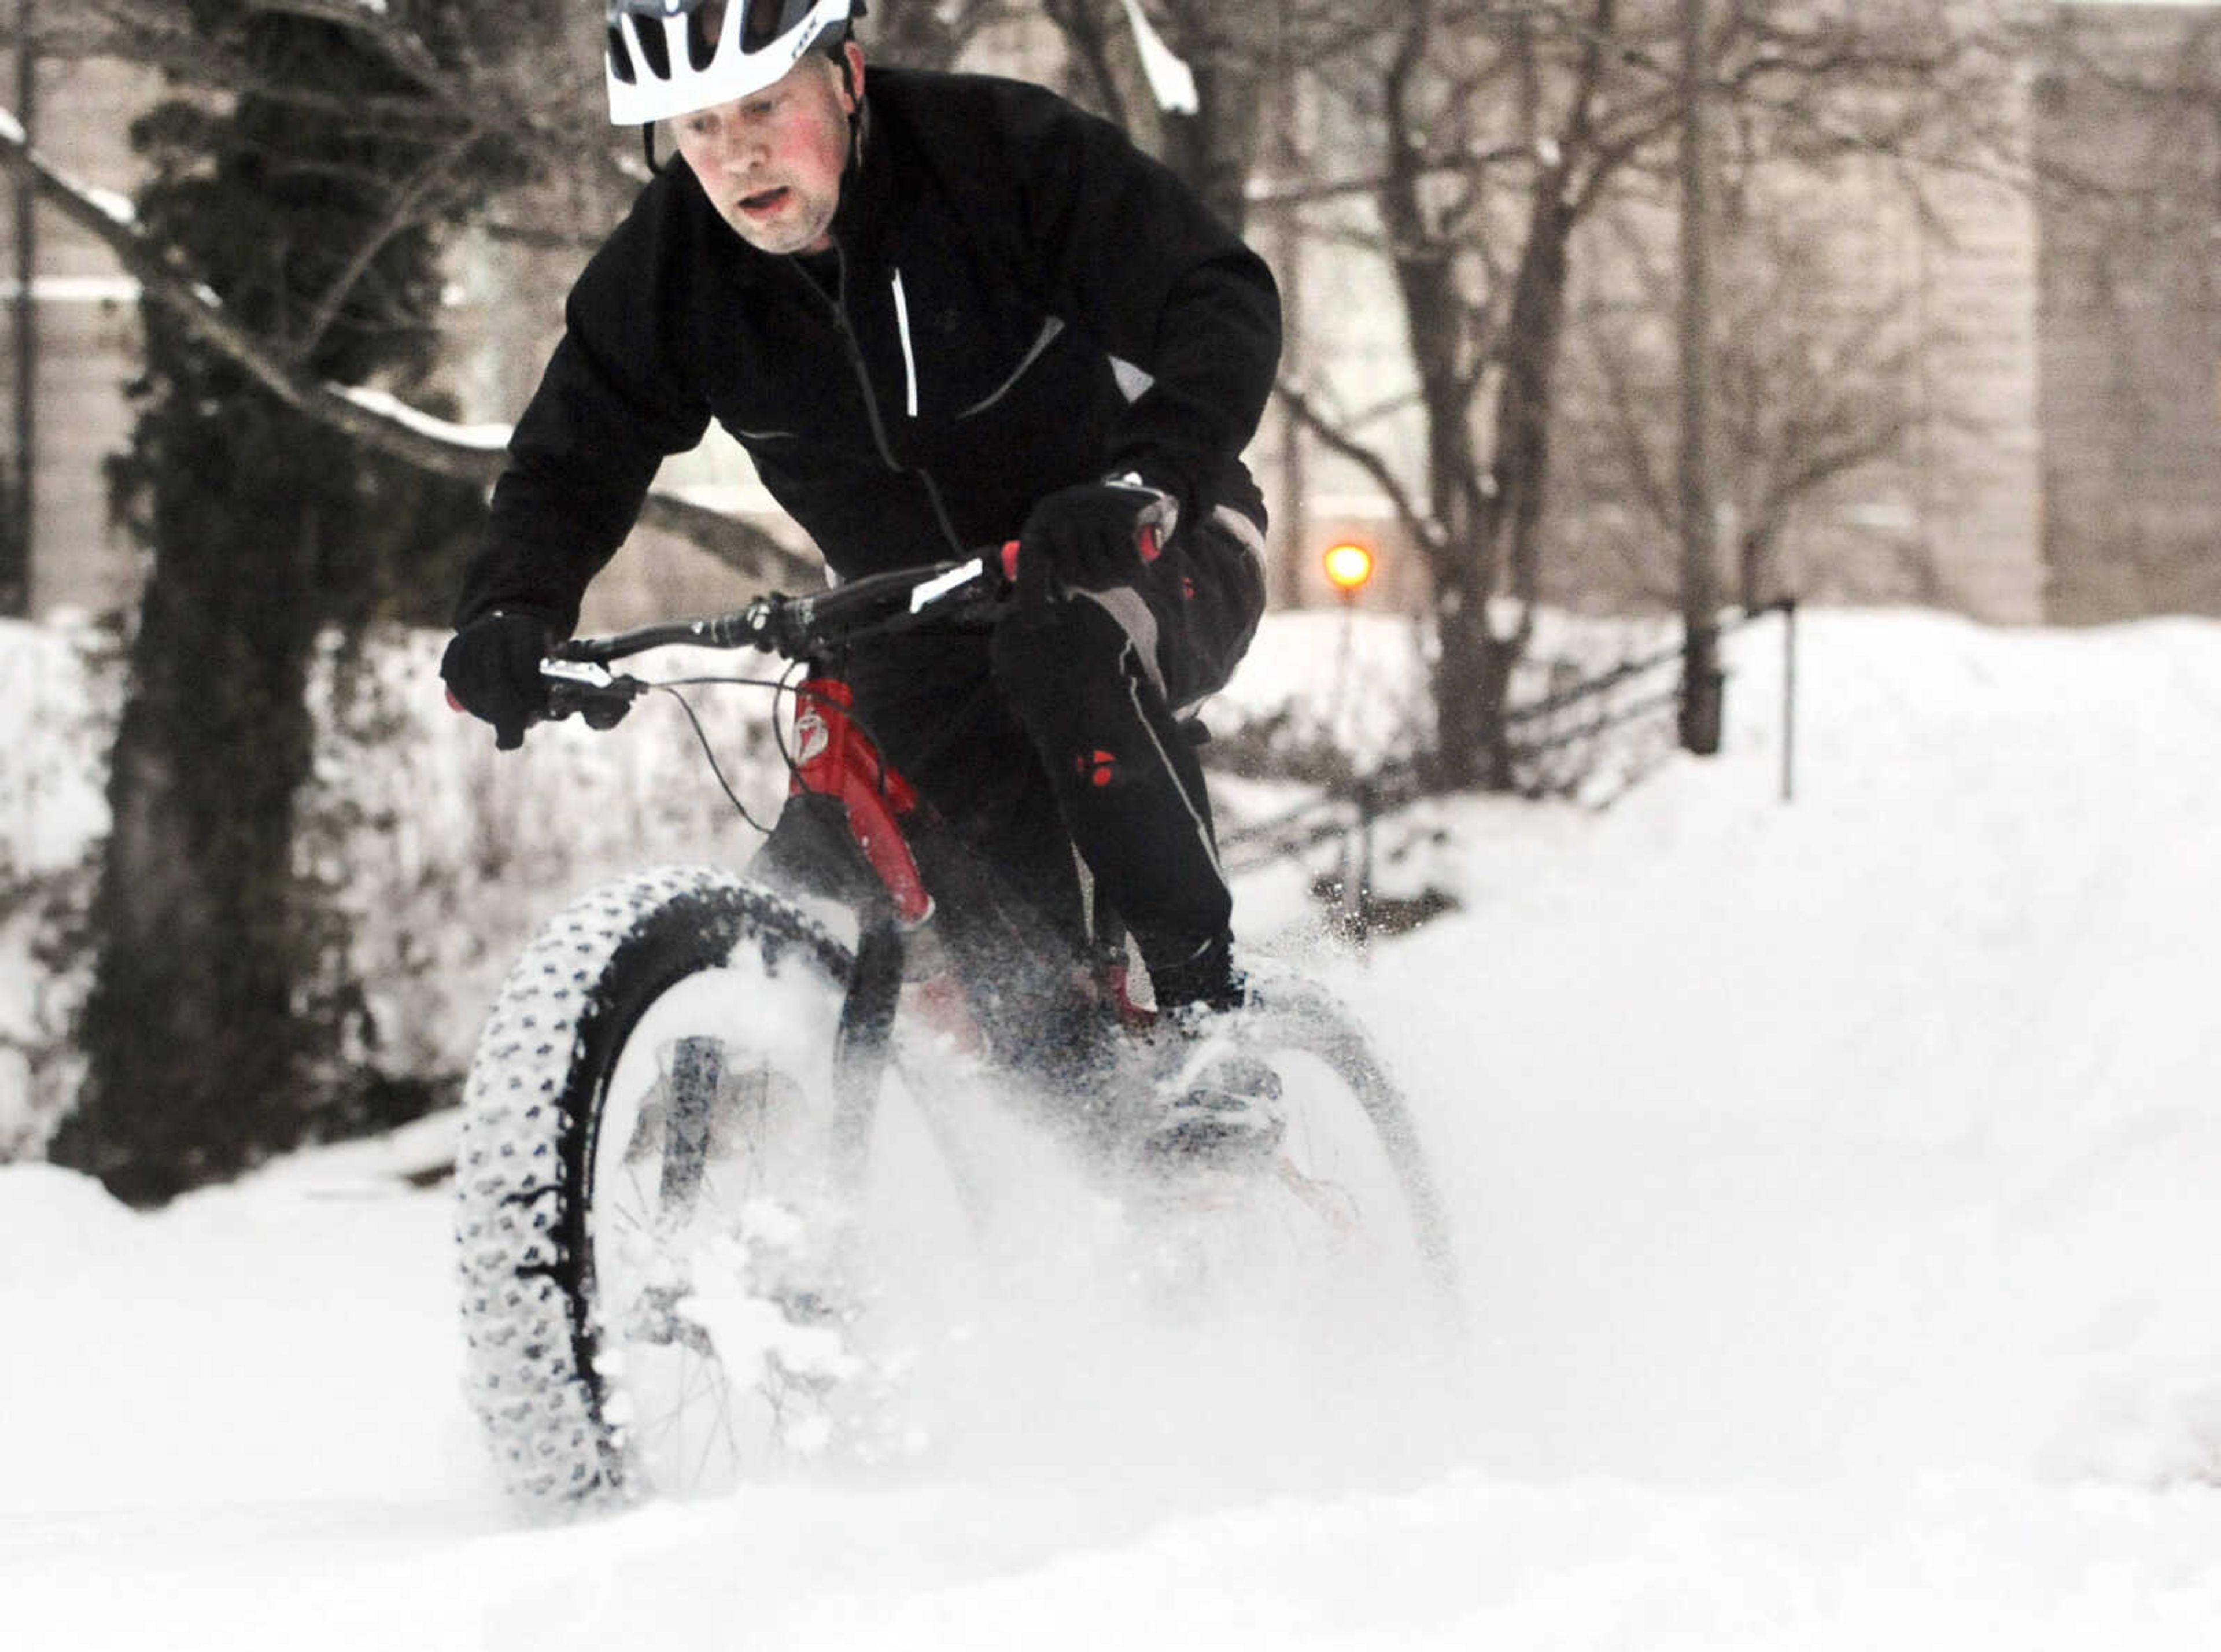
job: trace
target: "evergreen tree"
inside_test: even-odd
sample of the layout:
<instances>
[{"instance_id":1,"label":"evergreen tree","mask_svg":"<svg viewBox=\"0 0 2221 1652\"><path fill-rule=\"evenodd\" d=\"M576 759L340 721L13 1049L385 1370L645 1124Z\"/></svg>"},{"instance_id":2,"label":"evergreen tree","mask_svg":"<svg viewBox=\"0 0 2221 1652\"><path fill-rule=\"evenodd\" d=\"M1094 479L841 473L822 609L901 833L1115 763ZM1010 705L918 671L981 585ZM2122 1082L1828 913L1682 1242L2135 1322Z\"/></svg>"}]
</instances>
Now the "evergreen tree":
<instances>
[{"instance_id":1,"label":"evergreen tree","mask_svg":"<svg viewBox=\"0 0 2221 1652\"><path fill-rule=\"evenodd\" d=\"M304 693L319 634L390 613L421 620L445 610L456 556L482 509L475 490L379 460L287 409L150 303L135 441L112 473L118 510L151 553L109 788L114 818L94 914L98 957L80 1029L89 1067L79 1104L52 1144L53 1157L97 1173L121 1198L153 1203L310 1137L335 1134L391 1105L391 1087L348 1059L345 931L326 897L297 869L297 810L311 770L315 729ZM421 397L436 341L441 222L518 173L515 153L348 29L230 0L191 0L193 25L246 72L233 96L181 96L137 123L133 139L154 171L138 203L141 222L245 322L305 370L336 383L379 382ZM467 51L459 0L416 0L409 20L422 39Z\"/></svg>"}]
</instances>

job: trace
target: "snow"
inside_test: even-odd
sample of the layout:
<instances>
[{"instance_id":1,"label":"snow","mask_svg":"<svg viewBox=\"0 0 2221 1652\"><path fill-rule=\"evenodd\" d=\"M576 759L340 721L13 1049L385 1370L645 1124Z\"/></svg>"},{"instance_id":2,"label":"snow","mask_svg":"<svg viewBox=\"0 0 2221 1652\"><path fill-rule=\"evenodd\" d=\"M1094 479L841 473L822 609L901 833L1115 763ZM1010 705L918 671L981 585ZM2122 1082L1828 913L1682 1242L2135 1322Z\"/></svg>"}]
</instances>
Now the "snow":
<instances>
[{"instance_id":1,"label":"snow","mask_svg":"<svg viewBox=\"0 0 2221 1652\"><path fill-rule=\"evenodd\" d=\"M1431 804L1382 833L1383 884L1452 892L1461 909L1359 958L1322 942L1292 870L1260 870L1242 889L1244 935L1329 980L1388 1040L1456 1217L1474 1349L1452 1378L1223 1323L1170 1324L1139 1338L1110 1286L1048 1312L1027 1279L1024 1323L949 1327L982 1341L974 1391L922 1456L876 1472L823 1465L720 1499L551 1530L520 1526L494 1498L460 1394L446 1195L404 1179L441 1156L454 1119L304 1155L144 1216L50 1166L0 1167L0 1643L13 1649L882 1648L1664 1649L2212 1649L2221 1632L2221 625L2178 619L2086 632L1997 631L1928 613L1817 612L1801 621L1795 801L1780 800L1781 632L1769 621L1736 635L1724 755L1671 760L1611 809L1467 799ZM529 821L505 870L454 887L549 911L600 864L698 828L603 806L638 779L648 724L490 765L450 731L415 746L395 781L422 818L365 867L395 903L444 842L475 842L503 777L614 767L575 812ZM1384 749L1413 692L1404 628L1372 621L1353 637L1361 716L1332 706L1339 616L1275 617L1234 698L1257 710L1295 694ZM1045 1213L1047 1250L1081 1249L1088 1211ZM601 835L566 860L535 835ZM491 989L481 968L454 1012L465 1022Z\"/></svg>"},{"instance_id":2,"label":"snow","mask_svg":"<svg viewBox=\"0 0 2221 1652\"><path fill-rule=\"evenodd\" d=\"M493 422L463 425L434 416L410 406L386 392L360 385L334 386L340 395L379 416L404 425L417 433L459 446L496 452L506 447L514 431L510 424Z\"/></svg>"},{"instance_id":3,"label":"snow","mask_svg":"<svg viewBox=\"0 0 2221 1652\"><path fill-rule=\"evenodd\" d=\"M1123 0L1124 9L1134 34L1144 76L1160 108L1169 113L1193 115L1200 106L1192 68L1164 42L1145 16L1136 0Z\"/></svg>"}]
</instances>

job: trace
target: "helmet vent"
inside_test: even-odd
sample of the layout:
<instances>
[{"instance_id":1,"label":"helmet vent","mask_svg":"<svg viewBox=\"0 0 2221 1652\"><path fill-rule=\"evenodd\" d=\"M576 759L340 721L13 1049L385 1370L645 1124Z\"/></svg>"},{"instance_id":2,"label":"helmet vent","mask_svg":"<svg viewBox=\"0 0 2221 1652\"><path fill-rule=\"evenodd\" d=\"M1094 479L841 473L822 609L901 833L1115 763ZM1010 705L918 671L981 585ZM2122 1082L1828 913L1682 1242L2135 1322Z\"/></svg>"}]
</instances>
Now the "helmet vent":
<instances>
[{"instance_id":1,"label":"helmet vent","mask_svg":"<svg viewBox=\"0 0 2221 1652\"><path fill-rule=\"evenodd\" d=\"M607 62L610 73L616 80L629 85L637 84L637 74L623 28L612 22L607 31Z\"/></svg>"},{"instance_id":2,"label":"helmet vent","mask_svg":"<svg viewBox=\"0 0 2221 1652\"><path fill-rule=\"evenodd\" d=\"M811 8L811 0L748 0L741 40L743 49L750 53L761 50L799 22Z\"/></svg>"},{"instance_id":3,"label":"helmet vent","mask_svg":"<svg viewBox=\"0 0 2221 1652\"><path fill-rule=\"evenodd\" d=\"M666 30L660 22L635 18L635 28L640 55L648 73L657 80L668 81L673 76Z\"/></svg>"},{"instance_id":4,"label":"helmet vent","mask_svg":"<svg viewBox=\"0 0 2221 1652\"><path fill-rule=\"evenodd\" d=\"M686 31L686 42L690 67L698 75L709 68L716 54L719 42L716 35L705 26L706 12L698 9L690 16Z\"/></svg>"},{"instance_id":5,"label":"helmet vent","mask_svg":"<svg viewBox=\"0 0 2221 1652\"><path fill-rule=\"evenodd\" d=\"M605 55L611 120L617 124L646 123L751 96L781 79L809 52L844 41L852 21L864 13L863 0L604 0L609 23Z\"/></svg>"}]
</instances>

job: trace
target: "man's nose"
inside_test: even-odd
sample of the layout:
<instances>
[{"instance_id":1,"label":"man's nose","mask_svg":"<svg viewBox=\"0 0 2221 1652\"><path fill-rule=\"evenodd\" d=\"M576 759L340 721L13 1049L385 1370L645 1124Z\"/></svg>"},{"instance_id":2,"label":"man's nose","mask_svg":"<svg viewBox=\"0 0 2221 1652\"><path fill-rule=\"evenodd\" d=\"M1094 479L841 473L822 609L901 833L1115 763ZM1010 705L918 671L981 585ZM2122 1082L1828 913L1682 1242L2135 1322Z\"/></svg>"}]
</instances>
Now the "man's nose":
<instances>
[{"instance_id":1,"label":"man's nose","mask_svg":"<svg viewBox=\"0 0 2221 1652\"><path fill-rule=\"evenodd\" d=\"M742 173L761 165L767 153L767 147L758 133L741 122L728 122L721 124L717 135L716 151L718 165L729 172Z\"/></svg>"}]
</instances>

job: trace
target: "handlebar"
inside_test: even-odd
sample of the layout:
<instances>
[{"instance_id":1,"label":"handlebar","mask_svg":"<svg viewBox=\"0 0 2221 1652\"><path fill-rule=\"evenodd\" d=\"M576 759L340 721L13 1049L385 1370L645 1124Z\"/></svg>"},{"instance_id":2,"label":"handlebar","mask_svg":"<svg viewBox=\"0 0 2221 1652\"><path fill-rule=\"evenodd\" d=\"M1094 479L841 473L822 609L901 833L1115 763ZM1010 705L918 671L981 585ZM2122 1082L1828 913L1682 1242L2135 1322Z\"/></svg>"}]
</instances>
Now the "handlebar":
<instances>
[{"instance_id":1,"label":"handlebar","mask_svg":"<svg viewBox=\"0 0 2221 1652\"><path fill-rule=\"evenodd\" d=\"M612 727L651 685L605 669L612 661L671 645L758 649L795 660L805 660L859 641L895 634L922 623L980 616L1001 603L1015 579L1017 545L1015 541L963 560L867 576L817 593L795 597L773 592L756 598L742 609L702 618L656 623L607 635L575 638L553 646L541 670L547 688L551 720L577 715L597 729Z\"/></svg>"}]
</instances>

